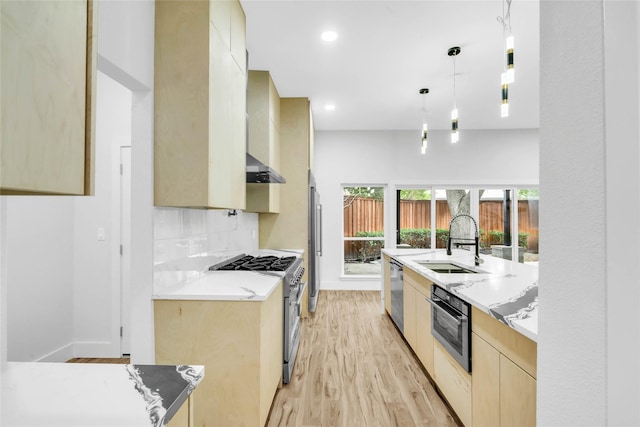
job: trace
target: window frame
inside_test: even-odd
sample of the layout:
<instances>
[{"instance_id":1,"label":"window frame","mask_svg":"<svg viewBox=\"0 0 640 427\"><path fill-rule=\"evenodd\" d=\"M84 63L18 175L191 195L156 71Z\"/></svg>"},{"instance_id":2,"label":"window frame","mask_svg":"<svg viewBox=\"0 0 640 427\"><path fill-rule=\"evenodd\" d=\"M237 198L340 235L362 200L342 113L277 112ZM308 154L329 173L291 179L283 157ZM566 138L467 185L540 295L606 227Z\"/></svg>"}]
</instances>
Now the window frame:
<instances>
[{"instance_id":1,"label":"window frame","mask_svg":"<svg viewBox=\"0 0 640 427\"><path fill-rule=\"evenodd\" d=\"M340 280L368 280L381 278L383 274L382 263L380 263L380 270L378 274L347 274L345 271L346 262L345 257L344 243L348 241L381 241L382 245L381 249L384 249L387 243L389 223L387 208L389 197L387 184L374 183L367 183L347 184L343 183L341 186L341 197L343 197L343 210L344 208L344 200L345 188L356 188L369 187L382 188L383 194L383 237L351 237L345 236L344 210L341 219L341 238L342 242L341 253L341 267Z\"/></svg>"}]
</instances>

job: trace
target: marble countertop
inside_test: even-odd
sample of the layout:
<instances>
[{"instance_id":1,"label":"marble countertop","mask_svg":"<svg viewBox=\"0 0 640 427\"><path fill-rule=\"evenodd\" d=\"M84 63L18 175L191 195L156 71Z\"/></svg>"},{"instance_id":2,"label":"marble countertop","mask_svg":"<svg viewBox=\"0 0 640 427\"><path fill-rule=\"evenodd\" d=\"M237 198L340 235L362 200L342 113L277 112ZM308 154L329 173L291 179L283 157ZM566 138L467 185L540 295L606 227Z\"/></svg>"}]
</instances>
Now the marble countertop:
<instances>
[{"instance_id":1,"label":"marble countertop","mask_svg":"<svg viewBox=\"0 0 640 427\"><path fill-rule=\"evenodd\" d=\"M472 305L504 323L534 341L537 341L538 321L538 266L524 264L486 255L480 255L483 262L480 266L475 267L473 253L463 250L453 250L449 257L444 249L383 249L382 251L436 284L455 294ZM484 273L466 274L442 274L434 272L416 262L421 260L436 261L452 261L457 264L466 266Z\"/></svg>"},{"instance_id":2,"label":"marble countertop","mask_svg":"<svg viewBox=\"0 0 640 427\"><path fill-rule=\"evenodd\" d=\"M264 256L271 255L280 257L293 256L301 257L304 251L296 249L274 250L263 249L249 252L237 251L213 252L186 258L182 260L159 264L154 267L154 288L152 298L156 300L222 300L245 301L263 301L268 298L284 276L284 272L264 271L208 271L209 267L238 255L245 254L256 256Z\"/></svg>"},{"instance_id":3,"label":"marble countertop","mask_svg":"<svg viewBox=\"0 0 640 427\"><path fill-rule=\"evenodd\" d=\"M194 365L169 366L162 365L85 364L63 363L28 363L10 362L3 366L2 379L2 397L1 426L94 426L161 427L167 424L204 377L204 366Z\"/></svg>"}]
</instances>

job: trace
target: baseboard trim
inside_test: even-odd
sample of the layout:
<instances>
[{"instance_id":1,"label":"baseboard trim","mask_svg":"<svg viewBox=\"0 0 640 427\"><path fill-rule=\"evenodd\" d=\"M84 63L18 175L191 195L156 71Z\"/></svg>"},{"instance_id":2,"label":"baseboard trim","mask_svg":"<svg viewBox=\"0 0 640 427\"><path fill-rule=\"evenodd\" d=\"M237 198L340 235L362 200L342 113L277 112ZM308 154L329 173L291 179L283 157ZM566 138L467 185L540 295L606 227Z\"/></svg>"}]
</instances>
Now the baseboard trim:
<instances>
[{"instance_id":1,"label":"baseboard trim","mask_svg":"<svg viewBox=\"0 0 640 427\"><path fill-rule=\"evenodd\" d=\"M60 363L65 362L70 359L74 357L74 344L70 343L40 358L35 360L35 362L41 362Z\"/></svg>"},{"instance_id":2,"label":"baseboard trim","mask_svg":"<svg viewBox=\"0 0 640 427\"><path fill-rule=\"evenodd\" d=\"M80 358L98 358L121 357L111 342L76 342L74 345L73 357Z\"/></svg>"}]
</instances>

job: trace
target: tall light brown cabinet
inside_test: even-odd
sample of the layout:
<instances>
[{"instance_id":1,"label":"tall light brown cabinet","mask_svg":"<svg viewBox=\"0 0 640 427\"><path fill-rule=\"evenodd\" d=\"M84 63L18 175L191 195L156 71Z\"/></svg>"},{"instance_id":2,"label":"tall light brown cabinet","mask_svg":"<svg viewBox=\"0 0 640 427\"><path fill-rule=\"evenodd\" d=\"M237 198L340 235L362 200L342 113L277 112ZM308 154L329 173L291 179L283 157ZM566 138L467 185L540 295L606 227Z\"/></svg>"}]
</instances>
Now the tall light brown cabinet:
<instances>
[{"instance_id":1,"label":"tall light brown cabinet","mask_svg":"<svg viewBox=\"0 0 640 427\"><path fill-rule=\"evenodd\" d=\"M245 209L246 167L246 56L245 16L239 1L174 1L168 0L155 3L155 49L154 202L156 206L194 207L240 209Z\"/></svg>"},{"instance_id":2,"label":"tall light brown cabinet","mask_svg":"<svg viewBox=\"0 0 640 427\"><path fill-rule=\"evenodd\" d=\"M280 152L281 159L279 172L288 180L285 184L281 184L280 205L280 214L261 213L259 217L259 248L285 249L290 248L305 249L304 258L305 273L303 279L306 283L308 275L309 212L308 191L308 171L313 168L313 157L314 129L309 98L280 98ZM306 294L302 300L302 315L306 316L308 312L308 300Z\"/></svg>"},{"instance_id":3,"label":"tall light brown cabinet","mask_svg":"<svg viewBox=\"0 0 640 427\"><path fill-rule=\"evenodd\" d=\"M247 147L248 153L266 165L280 172L280 97L276 87L268 71L249 70L248 75L247 102L249 125L248 142ZM282 184L248 183L246 191L246 210L250 212L279 213L280 209L280 197Z\"/></svg>"},{"instance_id":4,"label":"tall light brown cabinet","mask_svg":"<svg viewBox=\"0 0 640 427\"><path fill-rule=\"evenodd\" d=\"M0 194L48 194L89 195L93 193L95 129L96 45L97 2L89 0L57 2L50 1L0 1L2 50L1 48Z\"/></svg>"}]
</instances>

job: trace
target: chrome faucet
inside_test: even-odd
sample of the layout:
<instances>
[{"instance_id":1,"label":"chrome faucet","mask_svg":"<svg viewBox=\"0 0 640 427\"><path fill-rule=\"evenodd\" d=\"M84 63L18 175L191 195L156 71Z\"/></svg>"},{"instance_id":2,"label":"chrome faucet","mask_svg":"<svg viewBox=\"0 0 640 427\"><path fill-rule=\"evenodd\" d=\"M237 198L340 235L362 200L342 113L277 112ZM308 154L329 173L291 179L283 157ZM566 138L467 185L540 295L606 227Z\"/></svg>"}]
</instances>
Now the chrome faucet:
<instances>
[{"instance_id":1,"label":"chrome faucet","mask_svg":"<svg viewBox=\"0 0 640 427\"><path fill-rule=\"evenodd\" d=\"M475 246L475 265L479 266L481 261L479 255L479 232L478 225L475 219L470 215L465 213L456 215L450 220L449 231L449 235L447 241L447 255L452 255L451 246L453 240L458 241L453 244L457 247L466 246ZM475 229L475 239L464 238L452 238L451 233L452 225L458 218L467 217L471 219L474 225Z\"/></svg>"}]
</instances>

